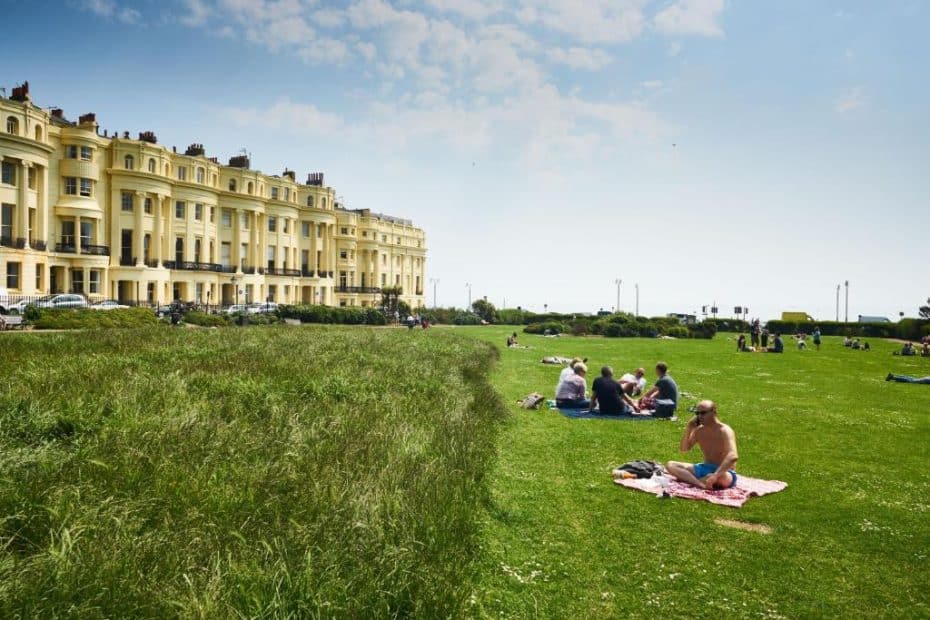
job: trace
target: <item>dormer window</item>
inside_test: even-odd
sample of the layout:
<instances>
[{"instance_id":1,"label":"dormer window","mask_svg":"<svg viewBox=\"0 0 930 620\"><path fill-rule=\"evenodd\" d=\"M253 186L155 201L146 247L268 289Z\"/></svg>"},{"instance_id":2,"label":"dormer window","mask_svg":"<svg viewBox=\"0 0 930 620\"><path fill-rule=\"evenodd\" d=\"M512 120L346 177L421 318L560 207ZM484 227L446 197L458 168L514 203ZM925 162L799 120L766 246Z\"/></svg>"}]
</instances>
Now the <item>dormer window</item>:
<instances>
[{"instance_id":1,"label":"dormer window","mask_svg":"<svg viewBox=\"0 0 930 620\"><path fill-rule=\"evenodd\" d=\"M131 155L126 155L124 158L124 168L128 170L134 170L134 157Z\"/></svg>"},{"instance_id":2,"label":"dormer window","mask_svg":"<svg viewBox=\"0 0 930 620\"><path fill-rule=\"evenodd\" d=\"M228 185L228 187L229 191L234 192L236 191L236 187L237 187L235 179L230 179Z\"/></svg>"}]
</instances>

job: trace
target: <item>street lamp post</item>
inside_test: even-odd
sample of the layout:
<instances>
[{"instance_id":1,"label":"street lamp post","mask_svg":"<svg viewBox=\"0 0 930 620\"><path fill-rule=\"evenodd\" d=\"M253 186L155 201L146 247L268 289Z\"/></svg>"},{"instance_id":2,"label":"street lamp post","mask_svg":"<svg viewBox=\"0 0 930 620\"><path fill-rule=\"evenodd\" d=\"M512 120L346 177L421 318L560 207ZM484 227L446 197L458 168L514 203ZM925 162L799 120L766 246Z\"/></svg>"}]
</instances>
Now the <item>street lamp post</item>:
<instances>
[{"instance_id":1,"label":"street lamp post","mask_svg":"<svg viewBox=\"0 0 930 620\"><path fill-rule=\"evenodd\" d=\"M622 279L617 278L619 279L615 279L616 289L616 303L615 312L620 313L620 295Z\"/></svg>"},{"instance_id":2,"label":"street lamp post","mask_svg":"<svg viewBox=\"0 0 930 620\"><path fill-rule=\"evenodd\" d=\"M839 321L839 305L840 293L841 285L837 283L836 290L836 319L835 319L838 324Z\"/></svg>"},{"instance_id":3,"label":"street lamp post","mask_svg":"<svg viewBox=\"0 0 930 620\"><path fill-rule=\"evenodd\" d=\"M635 285L635 300L636 298L635 307L635 316L639 317L639 286L637 282Z\"/></svg>"},{"instance_id":4,"label":"street lamp post","mask_svg":"<svg viewBox=\"0 0 930 620\"><path fill-rule=\"evenodd\" d=\"M468 291L468 305L466 309L468 311L470 311L472 306L471 298L472 294L472 286L470 283L466 283L466 287Z\"/></svg>"},{"instance_id":5,"label":"street lamp post","mask_svg":"<svg viewBox=\"0 0 930 620\"><path fill-rule=\"evenodd\" d=\"M849 313L848 315L849 289L849 281L847 280L844 282L845 286L845 323L848 323L848 319Z\"/></svg>"},{"instance_id":6,"label":"street lamp post","mask_svg":"<svg viewBox=\"0 0 930 620\"><path fill-rule=\"evenodd\" d=\"M434 302L433 306L435 310L438 307L437 302L437 286L439 282L439 278L431 278L430 281L433 287L434 298Z\"/></svg>"}]
</instances>

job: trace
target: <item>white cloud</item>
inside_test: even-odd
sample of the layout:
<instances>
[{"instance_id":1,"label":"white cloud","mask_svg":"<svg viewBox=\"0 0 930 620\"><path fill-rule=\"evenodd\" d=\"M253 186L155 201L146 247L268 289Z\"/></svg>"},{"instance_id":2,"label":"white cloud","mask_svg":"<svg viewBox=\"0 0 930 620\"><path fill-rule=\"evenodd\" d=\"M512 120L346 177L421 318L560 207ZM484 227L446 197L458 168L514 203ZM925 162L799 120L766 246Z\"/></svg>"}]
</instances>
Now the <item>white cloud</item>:
<instances>
[{"instance_id":1,"label":"white cloud","mask_svg":"<svg viewBox=\"0 0 930 620\"><path fill-rule=\"evenodd\" d=\"M548 51L548 56L549 60L555 63L565 65L575 69L594 70L600 69L608 64L612 61L612 57L606 52L600 49L596 49L577 47L571 47L567 49L561 48L553 48Z\"/></svg>"},{"instance_id":2,"label":"white cloud","mask_svg":"<svg viewBox=\"0 0 930 620\"><path fill-rule=\"evenodd\" d=\"M125 24L139 24L141 21L141 13L134 8L120 5L114 0L81 0L80 8L108 19L114 19Z\"/></svg>"},{"instance_id":3,"label":"white cloud","mask_svg":"<svg viewBox=\"0 0 930 620\"><path fill-rule=\"evenodd\" d=\"M723 31L718 22L719 15L724 10L724 0L676 0L674 3L657 13L654 18L654 25L658 31L668 34L698 35L712 37L723 36Z\"/></svg>"},{"instance_id":4,"label":"white cloud","mask_svg":"<svg viewBox=\"0 0 930 620\"><path fill-rule=\"evenodd\" d=\"M667 52L668 57L677 57L680 53L682 49L681 42L673 41L668 47Z\"/></svg>"},{"instance_id":5,"label":"white cloud","mask_svg":"<svg viewBox=\"0 0 930 620\"><path fill-rule=\"evenodd\" d=\"M201 0L184 0L184 5L187 9L187 13L178 18L183 25L191 27L201 26L207 22L210 14L208 9Z\"/></svg>"},{"instance_id":6,"label":"white cloud","mask_svg":"<svg viewBox=\"0 0 930 620\"><path fill-rule=\"evenodd\" d=\"M641 87L649 90L653 90L661 88L664 84L664 82L660 80L650 80L640 83Z\"/></svg>"},{"instance_id":7,"label":"white cloud","mask_svg":"<svg viewBox=\"0 0 930 620\"><path fill-rule=\"evenodd\" d=\"M834 110L840 114L846 114L862 108L868 104L864 93L862 87L854 87L841 94L834 102Z\"/></svg>"},{"instance_id":8,"label":"white cloud","mask_svg":"<svg viewBox=\"0 0 930 620\"><path fill-rule=\"evenodd\" d=\"M334 9L326 8L318 10L313 13L313 19L314 23L323 28L337 28L343 25L345 21L345 16L341 11Z\"/></svg>"},{"instance_id":9,"label":"white cloud","mask_svg":"<svg viewBox=\"0 0 930 620\"><path fill-rule=\"evenodd\" d=\"M482 21L502 10L502 2L498 0L426 0L426 4L439 12L456 14L473 21Z\"/></svg>"},{"instance_id":10,"label":"white cloud","mask_svg":"<svg viewBox=\"0 0 930 620\"><path fill-rule=\"evenodd\" d=\"M618 43L630 41L640 36L645 28L646 21L643 10L648 0L523 0L524 4L520 14L526 21L537 21L551 30L565 34L587 43Z\"/></svg>"}]
</instances>

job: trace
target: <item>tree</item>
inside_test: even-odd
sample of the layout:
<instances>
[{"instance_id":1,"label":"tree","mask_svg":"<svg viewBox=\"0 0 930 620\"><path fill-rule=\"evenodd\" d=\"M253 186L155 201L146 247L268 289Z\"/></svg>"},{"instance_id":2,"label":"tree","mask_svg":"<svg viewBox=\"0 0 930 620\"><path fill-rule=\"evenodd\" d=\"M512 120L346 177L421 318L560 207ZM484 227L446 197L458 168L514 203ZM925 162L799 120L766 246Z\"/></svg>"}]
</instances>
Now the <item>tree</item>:
<instances>
[{"instance_id":1,"label":"tree","mask_svg":"<svg viewBox=\"0 0 930 620\"><path fill-rule=\"evenodd\" d=\"M402 293L402 288L398 286L392 287L383 287L381 292L382 296L381 302L382 310L391 320L399 313L399 298Z\"/></svg>"},{"instance_id":2,"label":"tree","mask_svg":"<svg viewBox=\"0 0 930 620\"><path fill-rule=\"evenodd\" d=\"M483 320L489 323L495 323L497 316L497 310L493 304L484 299L479 299L472 303L472 309L476 315L477 315Z\"/></svg>"},{"instance_id":3,"label":"tree","mask_svg":"<svg viewBox=\"0 0 930 620\"><path fill-rule=\"evenodd\" d=\"M930 297L927 300L927 305L921 306L919 309L919 314L921 318L926 319L930 319Z\"/></svg>"}]
</instances>

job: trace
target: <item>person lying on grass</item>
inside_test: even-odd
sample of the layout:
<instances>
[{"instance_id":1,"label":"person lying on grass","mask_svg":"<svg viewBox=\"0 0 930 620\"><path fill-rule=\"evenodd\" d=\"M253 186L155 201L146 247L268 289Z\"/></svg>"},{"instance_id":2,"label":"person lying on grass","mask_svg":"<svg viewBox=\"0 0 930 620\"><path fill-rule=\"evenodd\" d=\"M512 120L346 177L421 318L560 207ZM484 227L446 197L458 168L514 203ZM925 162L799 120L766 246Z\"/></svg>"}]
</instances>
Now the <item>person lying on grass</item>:
<instances>
[{"instance_id":1,"label":"person lying on grass","mask_svg":"<svg viewBox=\"0 0 930 620\"><path fill-rule=\"evenodd\" d=\"M886 378L886 381L892 381L906 383L926 384L930 384L930 376L919 378L914 377L905 375L896 375L892 373L889 373Z\"/></svg>"},{"instance_id":2,"label":"person lying on grass","mask_svg":"<svg viewBox=\"0 0 930 620\"><path fill-rule=\"evenodd\" d=\"M613 378L613 371L611 367L605 365L601 370L601 376L594 380L589 410L593 412L599 407L600 412L605 415L620 415L629 414L633 411L638 411L638 407L625 391L625 386Z\"/></svg>"},{"instance_id":3,"label":"person lying on grass","mask_svg":"<svg viewBox=\"0 0 930 620\"><path fill-rule=\"evenodd\" d=\"M703 462L693 464L675 461L669 461L666 466L669 473L679 481L704 489L724 489L733 487L736 483L737 476L733 468L738 459L738 455L735 435L733 429L719 420L715 403L709 400L703 400L694 408L695 416L687 424L679 446L681 453L688 453L697 442L703 454Z\"/></svg>"},{"instance_id":4,"label":"person lying on grass","mask_svg":"<svg viewBox=\"0 0 930 620\"><path fill-rule=\"evenodd\" d=\"M586 365L582 362L577 362L573 367L574 374L561 383L556 394L556 403L559 408L576 408L580 409L585 408L589 408L591 403L586 397L586 389L587 389L585 377L587 369Z\"/></svg>"}]
</instances>

